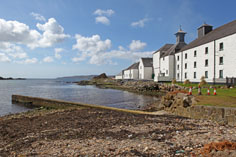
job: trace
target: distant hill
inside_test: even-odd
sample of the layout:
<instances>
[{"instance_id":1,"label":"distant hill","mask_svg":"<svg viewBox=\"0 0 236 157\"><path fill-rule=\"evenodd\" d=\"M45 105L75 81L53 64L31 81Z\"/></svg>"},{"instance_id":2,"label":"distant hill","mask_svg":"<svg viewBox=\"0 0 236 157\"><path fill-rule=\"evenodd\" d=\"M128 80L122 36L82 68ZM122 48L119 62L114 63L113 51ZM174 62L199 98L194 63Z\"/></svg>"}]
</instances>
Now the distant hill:
<instances>
[{"instance_id":1,"label":"distant hill","mask_svg":"<svg viewBox=\"0 0 236 157\"><path fill-rule=\"evenodd\" d=\"M61 77L55 78L58 80L68 82L75 82L83 80L89 80L98 75L80 75L78 76L71 76Z\"/></svg>"},{"instance_id":2,"label":"distant hill","mask_svg":"<svg viewBox=\"0 0 236 157\"><path fill-rule=\"evenodd\" d=\"M13 77L6 78L0 77L0 80L25 80L25 78L11 78Z\"/></svg>"}]
</instances>

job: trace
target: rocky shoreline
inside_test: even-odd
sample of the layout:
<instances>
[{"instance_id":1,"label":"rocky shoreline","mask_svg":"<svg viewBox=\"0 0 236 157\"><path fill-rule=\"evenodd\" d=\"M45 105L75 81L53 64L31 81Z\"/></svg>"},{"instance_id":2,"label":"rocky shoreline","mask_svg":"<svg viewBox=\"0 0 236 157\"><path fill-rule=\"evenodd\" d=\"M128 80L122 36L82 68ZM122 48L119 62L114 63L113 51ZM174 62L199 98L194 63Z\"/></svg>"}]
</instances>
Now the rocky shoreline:
<instances>
[{"instance_id":1,"label":"rocky shoreline","mask_svg":"<svg viewBox=\"0 0 236 157\"><path fill-rule=\"evenodd\" d=\"M197 120L169 115L144 115L97 109L68 109L64 110L55 110L39 111L35 113L29 113L0 117L0 153L2 157L9 156L180 156L201 155L201 151L204 145L213 142L228 140L232 142L236 142L236 130L234 127L224 126L205 120ZM235 156L236 150L225 150L223 151L214 151L210 152L211 155L218 156L224 155L227 156Z\"/></svg>"}]
</instances>

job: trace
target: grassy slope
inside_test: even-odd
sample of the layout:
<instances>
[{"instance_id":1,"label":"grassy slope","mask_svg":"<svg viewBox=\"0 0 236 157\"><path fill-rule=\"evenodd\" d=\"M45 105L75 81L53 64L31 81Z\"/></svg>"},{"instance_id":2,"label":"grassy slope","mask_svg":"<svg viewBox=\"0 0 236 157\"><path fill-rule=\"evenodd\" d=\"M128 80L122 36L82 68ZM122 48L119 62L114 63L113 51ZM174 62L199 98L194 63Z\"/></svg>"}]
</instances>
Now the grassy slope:
<instances>
[{"instance_id":1,"label":"grassy slope","mask_svg":"<svg viewBox=\"0 0 236 157\"><path fill-rule=\"evenodd\" d=\"M200 96L198 96L198 89L194 89L192 94L196 96L198 101L198 105L216 106L232 107L236 107L236 88L229 89L225 88L223 89L218 87L221 87L218 85L214 87L218 88L217 89L217 94L215 97L213 94L213 90L215 89L210 89L210 94L212 95L207 95L207 88L202 88L202 95ZM193 86L191 87L196 87L199 85L195 84L190 84L188 85L178 84L182 86L188 87ZM205 85L205 87L208 87L213 85Z\"/></svg>"}]
</instances>

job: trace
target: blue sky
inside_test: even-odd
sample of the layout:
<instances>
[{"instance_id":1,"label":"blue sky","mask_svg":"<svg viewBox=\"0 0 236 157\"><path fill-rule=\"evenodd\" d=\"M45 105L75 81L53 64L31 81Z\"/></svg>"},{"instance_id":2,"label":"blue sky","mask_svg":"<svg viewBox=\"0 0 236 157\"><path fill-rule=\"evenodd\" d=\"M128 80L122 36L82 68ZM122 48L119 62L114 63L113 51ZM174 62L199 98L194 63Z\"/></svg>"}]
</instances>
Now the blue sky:
<instances>
[{"instance_id":1,"label":"blue sky","mask_svg":"<svg viewBox=\"0 0 236 157\"><path fill-rule=\"evenodd\" d=\"M19 0L1 1L0 10L0 76L7 77L50 78L65 76L97 74L105 72L110 75L118 74L122 69L126 68L141 57L150 57L154 51L158 49L166 43L175 43L175 34L181 25L183 30L187 32L186 38L186 42L189 43L197 37L197 28L205 22L211 25L215 28L231 21L235 20L236 14L235 9L236 1L232 0L223 1L217 0L112 0Z\"/></svg>"}]
</instances>

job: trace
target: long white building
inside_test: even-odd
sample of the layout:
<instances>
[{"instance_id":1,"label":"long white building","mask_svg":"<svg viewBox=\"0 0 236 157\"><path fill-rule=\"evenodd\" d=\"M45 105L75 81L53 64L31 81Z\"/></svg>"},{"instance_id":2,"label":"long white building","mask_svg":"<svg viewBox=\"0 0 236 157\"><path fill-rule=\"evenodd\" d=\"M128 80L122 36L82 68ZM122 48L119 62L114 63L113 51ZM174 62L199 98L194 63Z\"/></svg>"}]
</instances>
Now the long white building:
<instances>
[{"instance_id":1,"label":"long white building","mask_svg":"<svg viewBox=\"0 0 236 157\"><path fill-rule=\"evenodd\" d=\"M185 44L180 45L180 49L169 50L175 46L170 44L165 45L153 54L153 58L154 74L155 74L154 81L170 81L175 78L177 81L182 82L188 79L192 82L200 82L201 77L204 76L206 81L212 83L226 83L226 77L236 77L236 20L231 22L219 27L214 30L212 26L205 24L198 28L198 38L193 41L187 45ZM185 33L180 30L180 31L176 33L177 41L176 45L180 39L184 42L184 35Z\"/></svg>"}]
</instances>

